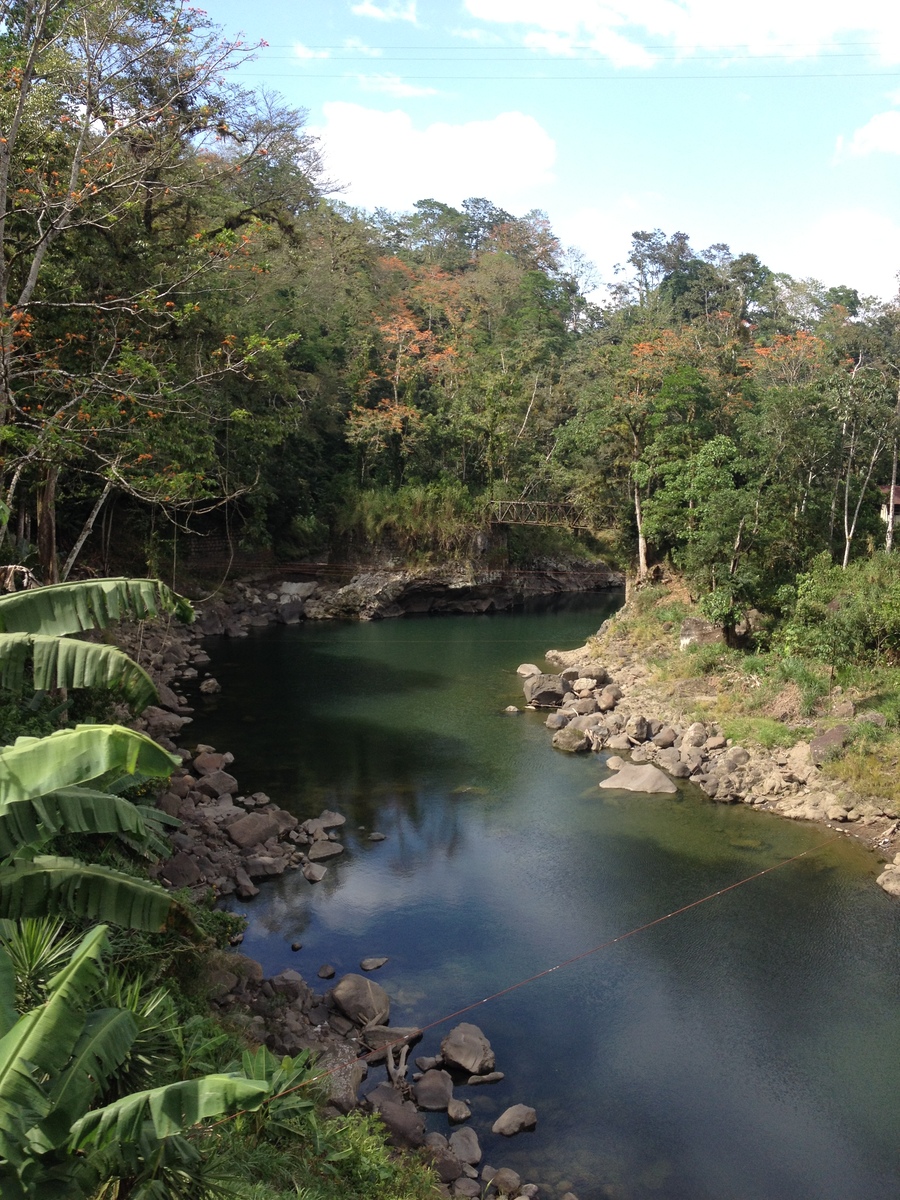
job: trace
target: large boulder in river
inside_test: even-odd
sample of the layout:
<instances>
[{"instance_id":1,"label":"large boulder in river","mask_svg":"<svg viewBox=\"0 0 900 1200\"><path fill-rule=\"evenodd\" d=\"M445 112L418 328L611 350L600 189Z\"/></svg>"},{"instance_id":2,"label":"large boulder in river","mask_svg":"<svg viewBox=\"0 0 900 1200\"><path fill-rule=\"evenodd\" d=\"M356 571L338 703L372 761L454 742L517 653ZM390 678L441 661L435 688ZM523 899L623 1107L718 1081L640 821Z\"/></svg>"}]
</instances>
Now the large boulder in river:
<instances>
[{"instance_id":1,"label":"large boulder in river","mask_svg":"<svg viewBox=\"0 0 900 1200\"><path fill-rule=\"evenodd\" d=\"M524 679L523 690L527 703L533 704L539 707L558 707L567 691L567 685L559 675L541 674Z\"/></svg>"},{"instance_id":2,"label":"large boulder in river","mask_svg":"<svg viewBox=\"0 0 900 1200\"><path fill-rule=\"evenodd\" d=\"M536 1127L537 1117L534 1109L523 1104L517 1104L505 1110L492 1126L492 1133L510 1137L525 1130L530 1130Z\"/></svg>"},{"instance_id":3,"label":"large boulder in river","mask_svg":"<svg viewBox=\"0 0 900 1200\"><path fill-rule=\"evenodd\" d=\"M386 991L374 981L355 974L348 974L341 979L331 992L335 1003L349 1020L362 1026L387 1024L390 1012L390 999Z\"/></svg>"},{"instance_id":4,"label":"large boulder in river","mask_svg":"<svg viewBox=\"0 0 900 1200\"><path fill-rule=\"evenodd\" d=\"M455 1066L471 1074L479 1075L492 1071L495 1065L495 1055L488 1040L482 1031L475 1025L463 1022L452 1029L441 1042L441 1052L444 1062L451 1066Z\"/></svg>"},{"instance_id":5,"label":"large boulder in river","mask_svg":"<svg viewBox=\"0 0 900 1200\"><path fill-rule=\"evenodd\" d=\"M228 825L227 830L228 835L237 846L243 849L247 849L278 835L279 829L278 823L272 815L266 813L254 812L242 816Z\"/></svg>"},{"instance_id":6,"label":"large boulder in river","mask_svg":"<svg viewBox=\"0 0 900 1200\"><path fill-rule=\"evenodd\" d=\"M598 787L602 788L649 793L677 793L677 785L657 768L649 764L637 766L626 763L616 774L601 782Z\"/></svg>"}]
</instances>

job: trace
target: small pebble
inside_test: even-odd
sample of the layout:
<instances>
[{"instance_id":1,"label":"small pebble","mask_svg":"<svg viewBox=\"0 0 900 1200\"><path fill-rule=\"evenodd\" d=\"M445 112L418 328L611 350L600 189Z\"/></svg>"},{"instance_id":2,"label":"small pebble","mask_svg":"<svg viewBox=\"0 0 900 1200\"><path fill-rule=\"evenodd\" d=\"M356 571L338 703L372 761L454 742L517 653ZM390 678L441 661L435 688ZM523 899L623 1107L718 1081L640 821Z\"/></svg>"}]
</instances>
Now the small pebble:
<instances>
[{"instance_id":1,"label":"small pebble","mask_svg":"<svg viewBox=\"0 0 900 1200\"><path fill-rule=\"evenodd\" d=\"M291 947L292 951L299 951L302 947L302 943L298 942L292 942Z\"/></svg>"},{"instance_id":2,"label":"small pebble","mask_svg":"<svg viewBox=\"0 0 900 1200\"><path fill-rule=\"evenodd\" d=\"M378 842L382 841L386 839L386 835L382 833L378 832L373 832L369 834L368 839L373 842Z\"/></svg>"}]
</instances>

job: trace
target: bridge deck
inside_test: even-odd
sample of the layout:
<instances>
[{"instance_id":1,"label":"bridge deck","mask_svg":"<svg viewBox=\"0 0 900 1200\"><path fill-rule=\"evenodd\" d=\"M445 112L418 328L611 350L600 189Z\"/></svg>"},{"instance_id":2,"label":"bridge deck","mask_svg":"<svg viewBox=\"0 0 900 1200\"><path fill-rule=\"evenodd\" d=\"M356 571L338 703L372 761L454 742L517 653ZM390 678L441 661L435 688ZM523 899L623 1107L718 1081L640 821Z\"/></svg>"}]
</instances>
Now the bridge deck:
<instances>
[{"instance_id":1,"label":"bridge deck","mask_svg":"<svg viewBox=\"0 0 900 1200\"><path fill-rule=\"evenodd\" d=\"M507 524L551 526L588 529L589 527L582 513L577 506L563 502L543 501L504 501L494 501L490 506L491 519L496 524Z\"/></svg>"}]
</instances>

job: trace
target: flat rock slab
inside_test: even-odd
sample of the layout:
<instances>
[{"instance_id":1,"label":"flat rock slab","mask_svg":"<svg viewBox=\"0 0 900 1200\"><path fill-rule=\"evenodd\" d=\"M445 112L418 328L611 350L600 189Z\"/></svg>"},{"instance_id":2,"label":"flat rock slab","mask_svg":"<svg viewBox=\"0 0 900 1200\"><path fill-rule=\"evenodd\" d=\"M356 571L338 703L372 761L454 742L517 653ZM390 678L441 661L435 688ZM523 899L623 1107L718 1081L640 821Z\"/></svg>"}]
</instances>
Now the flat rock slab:
<instances>
[{"instance_id":1,"label":"flat rock slab","mask_svg":"<svg viewBox=\"0 0 900 1200\"><path fill-rule=\"evenodd\" d=\"M307 855L310 860L314 862L323 860L338 856L344 852L344 847L340 843L327 840L321 840L313 843L309 850Z\"/></svg>"},{"instance_id":2,"label":"flat rock slab","mask_svg":"<svg viewBox=\"0 0 900 1200\"><path fill-rule=\"evenodd\" d=\"M270 838L278 836L278 822L269 814L255 812L246 814L227 826L227 834L237 846L244 849L252 847L266 841Z\"/></svg>"},{"instance_id":3,"label":"flat rock slab","mask_svg":"<svg viewBox=\"0 0 900 1200\"><path fill-rule=\"evenodd\" d=\"M536 1128L537 1118L534 1108L521 1104L517 1104L505 1110L492 1126L492 1133L510 1137L521 1132Z\"/></svg>"},{"instance_id":4,"label":"flat rock slab","mask_svg":"<svg viewBox=\"0 0 900 1200\"><path fill-rule=\"evenodd\" d=\"M360 968L365 971L373 971L385 965L389 960L387 956L380 957L367 957L360 961Z\"/></svg>"},{"instance_id":5,"label":"flat rock slab","mask_svg":"<svg viewBox=\"0 0 900 1200\"><path fill-rule=\"evenodd\" d=\"M614 775L598 784L600 788L631 791L652 794L677 792L677 785L660 770L652 765L636 765L626 764Z\"/></svg>"},{"instance_id":6,"label":"flat rock slab","mask_svg":"<svg viewBox=\"0 0 900 1200\"><path fill-rule=\"evenodd\" d=\"M466 1083L470 1086L496 1083L502 1081L505 1077L505 1073L498 1071L492 1071L483 1075L471 1075Z\"/></svg>"}]
</instances>

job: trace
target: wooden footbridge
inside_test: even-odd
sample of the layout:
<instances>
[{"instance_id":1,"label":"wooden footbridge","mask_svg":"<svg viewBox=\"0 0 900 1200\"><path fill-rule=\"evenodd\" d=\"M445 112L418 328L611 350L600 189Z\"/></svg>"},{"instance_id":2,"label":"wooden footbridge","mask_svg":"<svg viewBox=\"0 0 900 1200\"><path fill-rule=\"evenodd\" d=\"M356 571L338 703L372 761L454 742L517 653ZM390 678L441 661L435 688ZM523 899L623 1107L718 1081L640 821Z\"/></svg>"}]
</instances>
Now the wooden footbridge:
<instances>
[{"instance_id":1,"label":"wooden footbridge","mask_svg":"<svg viewBox=\"0 0 900 1200\"><path fill-rule=\"evenodd\" d=\"M571 503L555 501L521 500L501 500L491 502L489 510L492 523L521 525L562 527L572 529L589 529L590 527L579 507Z\"/></svg>"}]
</instances>

